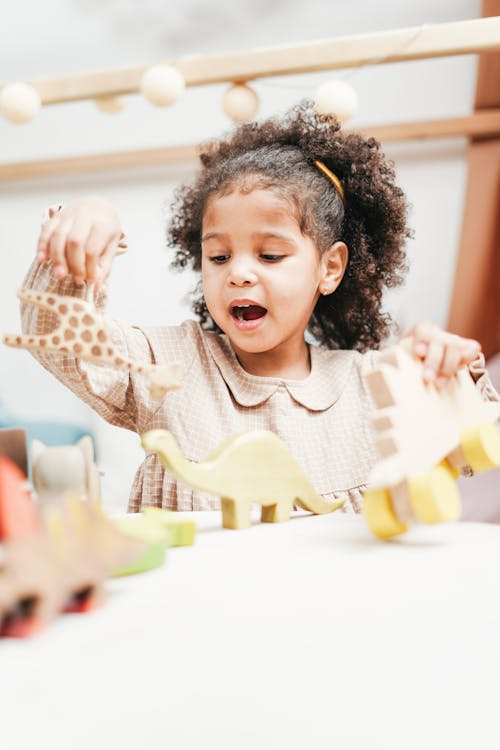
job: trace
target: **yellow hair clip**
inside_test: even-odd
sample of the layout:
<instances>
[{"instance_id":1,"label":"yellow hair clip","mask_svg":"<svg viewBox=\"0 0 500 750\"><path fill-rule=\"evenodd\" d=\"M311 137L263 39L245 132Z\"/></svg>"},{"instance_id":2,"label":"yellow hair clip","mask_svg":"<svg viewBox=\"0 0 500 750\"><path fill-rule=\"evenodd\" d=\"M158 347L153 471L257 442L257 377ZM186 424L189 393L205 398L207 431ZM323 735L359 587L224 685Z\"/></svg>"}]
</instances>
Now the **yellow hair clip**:
<instances>
[{"instance_id":1,"label":"yellow hair clip","mask_svg":"<svg viewBox=\"0 0 500 750\"><path fill-rule=\"evenodd\" d=\"M344 205L346 204L344 191L341 183L338 177L322 162L318 160L315 160L314 163L329 179L336 189L341 198Z\"/></svg>"}]
</instances>

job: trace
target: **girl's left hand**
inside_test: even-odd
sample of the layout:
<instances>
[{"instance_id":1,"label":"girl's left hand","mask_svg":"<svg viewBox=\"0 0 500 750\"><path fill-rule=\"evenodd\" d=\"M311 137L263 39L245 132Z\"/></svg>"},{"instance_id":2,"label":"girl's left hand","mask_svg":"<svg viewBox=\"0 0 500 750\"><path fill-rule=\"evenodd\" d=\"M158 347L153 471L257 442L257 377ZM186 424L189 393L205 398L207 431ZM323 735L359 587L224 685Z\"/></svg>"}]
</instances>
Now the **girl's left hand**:
<instances>
[{"instance_id":1,"label":"girl's left hand","mask_svg":"<svg viewBox=\"0 0 500 750\"><path fill-rule=\"evenodd\" d=\"M423 361L423 378L425 383L433 383L439 387L446 385L449 379L456 374L459 369L475 360L481 351L481 346L476 340L464 338L445 331L433 323L427 322L419 322L404 333L403 337L413 337L413 348L415 355Z\"/></svg>"}]
</instances>

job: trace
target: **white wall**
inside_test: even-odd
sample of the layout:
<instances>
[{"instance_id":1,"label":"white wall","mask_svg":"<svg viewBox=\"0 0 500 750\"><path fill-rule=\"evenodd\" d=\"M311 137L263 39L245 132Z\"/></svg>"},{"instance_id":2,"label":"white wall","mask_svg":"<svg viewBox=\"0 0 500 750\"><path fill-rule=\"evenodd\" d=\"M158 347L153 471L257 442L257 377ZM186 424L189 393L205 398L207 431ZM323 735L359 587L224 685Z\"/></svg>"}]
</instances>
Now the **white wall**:
<instances>
[{"instance_id":1,"label":"white wall","mask_svg":"<svg viewBox=\"0 0 500 750\"><path fill-rule=\"evenodd\" d=\"M110 312L125 321L143 323L175 323L190 315L180 301L191 281L169 271L163 236L166 204L174 186L191 176L194 165L186 165L58 179L0 183L0 331L16 331L19 327L15 296L33 252L43 209L54 202L69 202L81 194L97 193L109 196L121 215L130 245L129 254L117 261L111 287ZM139 15L139 3L48 2L42 5L25 0L0 11L0 26L8 32L0 49L0 63L11 80L158 59L161 39L151 17L163 18L163 3L143 2L144 16ZM416 235L408 248L411 267L405 289L390 296L387 305L403 327L423 317L446 323L460 228L466 173L464 140L457 139L387 147L386 152L395 159L399 180L413 205L411 220ZM156 109L132 96L124 114L106 118L89 102L45 108L35 122L19 127L0 121L0 159L2 163L48 157L195 142L215 135L229 126L220 109L221 86L188 91L184 100L169 110ZM225 32L218 24L209 44L198 23L183 27L179 16L175 16L185 46L177 39L177 54L275 43L476 17L480 3L467 1L400 4L394 0L338 2L279 3L280 15L265 16L267 4L242 3L238 27L231 11ZM336 73L335 77L347 78L358 91L362 107L350 126L380 122L459 116L472 110L476 62L472 56L375 67ZM41 369L28 355L1 347L0 352L0 395L19 416L70 419L91 426L98 436L102 467L107 473L106 502L124 507L134 467L141 457L137 437L109 427ZM325 74L261 82L255 86L261 97L263 116L279 111L311 92ZM137 36L134 40L130 23L119 9L126 7L136 21ZM30 11L32 22L23 28L23 47L17 43L20 24ZM202 4L185 0L175 5L195 13ZM191 48L190 29L199 49ZM209 4L214 12L223 2Z\"/></svg>"}]
</instances>

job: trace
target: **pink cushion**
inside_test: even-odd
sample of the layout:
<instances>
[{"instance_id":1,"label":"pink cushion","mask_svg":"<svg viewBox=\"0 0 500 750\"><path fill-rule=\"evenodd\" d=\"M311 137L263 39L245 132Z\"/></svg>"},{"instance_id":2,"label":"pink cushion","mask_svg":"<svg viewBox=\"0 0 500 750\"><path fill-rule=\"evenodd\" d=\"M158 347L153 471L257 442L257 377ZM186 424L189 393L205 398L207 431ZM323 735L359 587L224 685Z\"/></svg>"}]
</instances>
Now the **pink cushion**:
<instances>
[{"instance_id":1,"label":"pink cushion","mask_svg":"<svg viewBox=\"0 0 500 750\"><path fill-rule=\"evenodd\" d=\"M500 523L500 467L469 478L460 478L458 482L462 498L463 509L462 520L469 521L480 521ZM487 361L488 372L495 388L500 392L500 352Z\"/></svg>"}]
</instances>

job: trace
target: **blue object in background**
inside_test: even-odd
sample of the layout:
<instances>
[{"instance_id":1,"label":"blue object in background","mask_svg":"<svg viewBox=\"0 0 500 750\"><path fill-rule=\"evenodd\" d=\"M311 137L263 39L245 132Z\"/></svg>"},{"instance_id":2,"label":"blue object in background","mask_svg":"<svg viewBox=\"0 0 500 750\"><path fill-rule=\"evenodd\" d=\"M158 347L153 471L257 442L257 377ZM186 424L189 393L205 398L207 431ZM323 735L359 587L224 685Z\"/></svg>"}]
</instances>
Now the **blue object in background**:
<instances>
[{"instance_id":1,"label":"blue object in background","mask_svg":"<svg viewBox=\"0 0 500 750\"><path fill-rule=\"evenodd\" d=\"M33 420L31 421L17 418L10 414L1 400L0 402L0 428L22 428L26 430L28 455L30 451L31 441L35 439L39 440L46 445L52 446L71 445L76 443L83 437L88 435L92 438L94 445L94 453L96 454L96 447L95 440L90 430L79 425L68 422L56 421ZM95 454L95 461L97 457Z\"/></svg>"}]
</instances>

